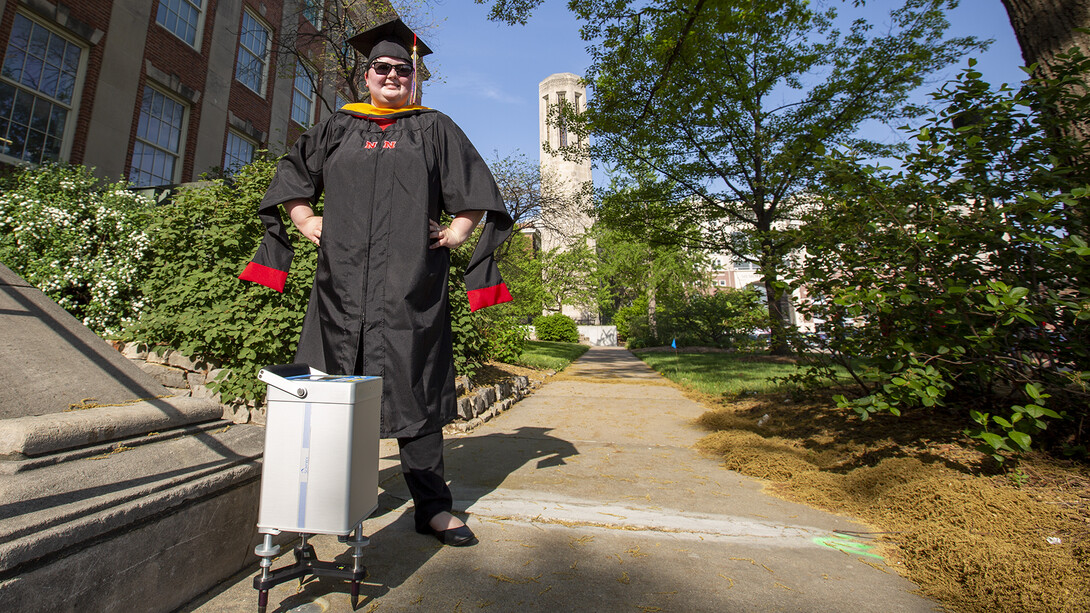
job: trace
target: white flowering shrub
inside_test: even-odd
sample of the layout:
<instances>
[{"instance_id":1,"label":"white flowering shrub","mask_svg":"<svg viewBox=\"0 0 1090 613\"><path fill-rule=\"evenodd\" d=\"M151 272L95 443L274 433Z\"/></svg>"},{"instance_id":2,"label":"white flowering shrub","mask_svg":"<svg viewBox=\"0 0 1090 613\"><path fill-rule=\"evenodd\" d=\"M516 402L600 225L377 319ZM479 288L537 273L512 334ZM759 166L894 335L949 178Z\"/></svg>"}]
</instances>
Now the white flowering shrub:
<instances>
[{"instance_id":1,"label":"white flowering shrub","mask_svg":"<svg viewBox=\"0 0 1090 613\"><path fill-rule=\"evenodd\" d=\"M0 185L0 261L35 286L98 334L111 338L139 317L142 306L140 287L146 268L146 255L150 242L145 232L151 201L128 190L126 183L106 183L94 177L86 167L55 164L18 170Z\"/></svg>"}]
</instances>

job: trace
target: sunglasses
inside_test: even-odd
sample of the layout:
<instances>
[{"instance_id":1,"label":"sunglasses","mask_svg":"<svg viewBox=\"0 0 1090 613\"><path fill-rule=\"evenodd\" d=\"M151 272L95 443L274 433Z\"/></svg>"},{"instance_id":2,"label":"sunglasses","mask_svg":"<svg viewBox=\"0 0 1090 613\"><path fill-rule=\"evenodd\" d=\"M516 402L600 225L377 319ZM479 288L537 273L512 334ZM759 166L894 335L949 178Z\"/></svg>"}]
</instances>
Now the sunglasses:
<instances>
[{"instance_id":1,"label":"sunglasses","mask_svg":"<svg viewBox=\"0 0 1090 613\"><path fill-rule=\"evenodd\" d=\"M413 73L413 67L409 64L398 64L396 65L381 61L375 61L370 66L378 75L385 76L389 74L391 70L395 71L398 77L405 78L411 76Z\"/></svg>"}]
</instances>

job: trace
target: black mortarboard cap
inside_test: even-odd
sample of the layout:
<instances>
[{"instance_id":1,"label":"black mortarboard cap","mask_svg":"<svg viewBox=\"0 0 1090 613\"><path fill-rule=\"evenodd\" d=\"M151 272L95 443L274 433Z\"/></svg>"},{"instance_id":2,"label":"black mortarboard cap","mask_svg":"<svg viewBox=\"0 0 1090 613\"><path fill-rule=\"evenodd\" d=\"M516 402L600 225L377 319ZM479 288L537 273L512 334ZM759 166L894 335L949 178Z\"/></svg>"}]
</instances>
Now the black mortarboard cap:
<instances>
[{"instance_id":1,"label":"black mortarboard cap","mask_svg":"<svg viewBox=\"0 0 1090 613\"><path fill-rule=\"evenodd\" d=\"M381 56L387 56L412 61L412 52L415 44L418 57L422 57L432 53L431 49L421 40L414 33L400 18L395 18L359 33L347 41L368 59L368 63Z\"/></svg>"}]
</instances>

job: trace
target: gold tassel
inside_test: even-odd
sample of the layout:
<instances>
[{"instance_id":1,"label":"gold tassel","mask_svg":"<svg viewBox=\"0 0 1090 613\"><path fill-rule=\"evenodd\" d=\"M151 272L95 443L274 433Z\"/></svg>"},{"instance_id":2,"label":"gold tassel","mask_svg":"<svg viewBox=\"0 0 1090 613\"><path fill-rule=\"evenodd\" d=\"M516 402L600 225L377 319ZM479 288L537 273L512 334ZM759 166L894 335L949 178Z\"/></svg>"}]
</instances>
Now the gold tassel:
<instances>
[{"instance_id":1,"label":"gold tassel","mask_svg":"<svg viewBox=\"0 0 1090 613\"><path fill-rule=\"evenodd\" d=\"M410 104L411 106L416 104L417 87L417 63L418 59L417 46L417 37L414 33L414 40L412 52L413 74L412 84L411 85L412 89L410 99Z\"/></svg>"}]
</instances>

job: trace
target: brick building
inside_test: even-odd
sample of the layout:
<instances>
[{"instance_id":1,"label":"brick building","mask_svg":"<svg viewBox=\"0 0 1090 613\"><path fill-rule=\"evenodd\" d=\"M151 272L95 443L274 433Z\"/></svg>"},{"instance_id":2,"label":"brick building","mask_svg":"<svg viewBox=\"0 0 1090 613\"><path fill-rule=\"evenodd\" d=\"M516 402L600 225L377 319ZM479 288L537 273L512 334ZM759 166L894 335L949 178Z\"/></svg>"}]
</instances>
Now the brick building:
<instances>
[{"instance_id":1,"label":"brick building","mask_svg":"<svg viewBox=\"0 0 1090 613\"><path fill-rule=\"evenodd\" d=\"M352 97L312 67L308 70L292 56L276 52L278 42L319 27L340 2L317 0L0 0L0 164L38 163L56 160L91 166L104 178L124 177L137 186L149 187L193 181L208 171L251 161L259 148L280 153L301 131Z\"/></svg>"}]
</instances>

